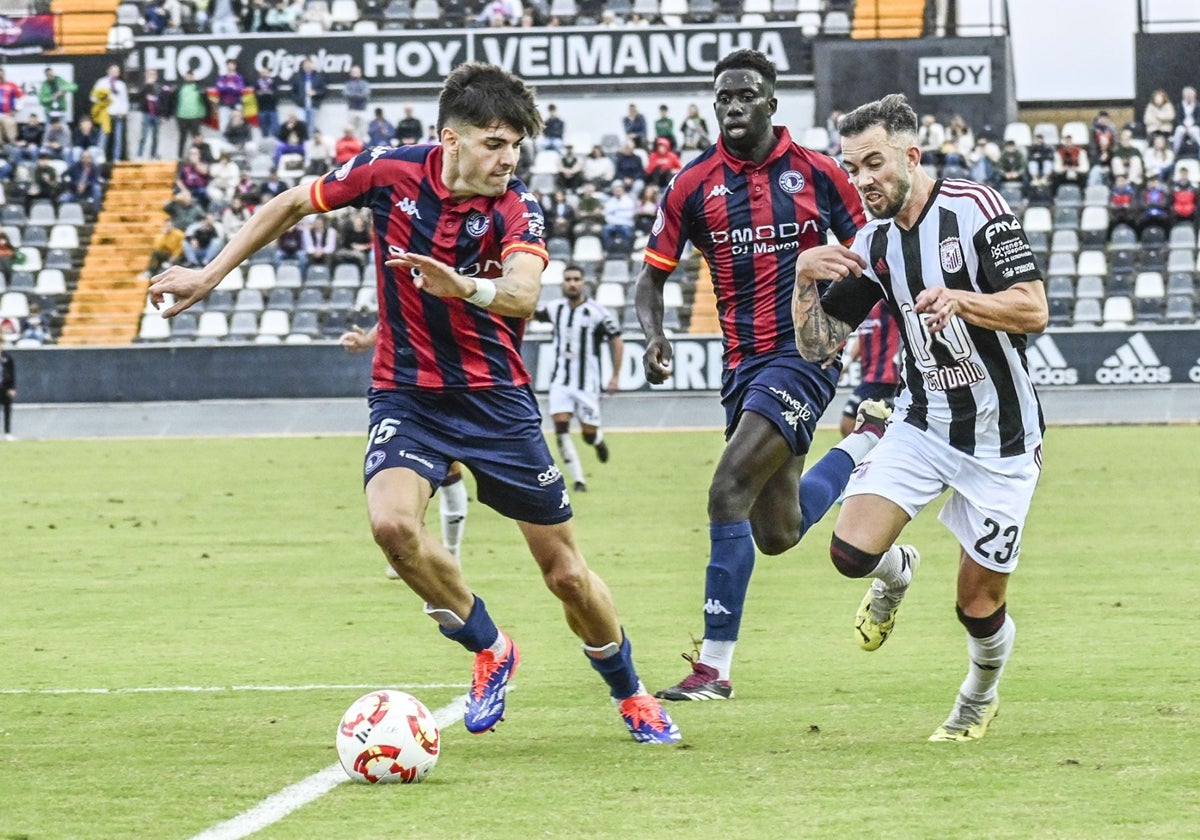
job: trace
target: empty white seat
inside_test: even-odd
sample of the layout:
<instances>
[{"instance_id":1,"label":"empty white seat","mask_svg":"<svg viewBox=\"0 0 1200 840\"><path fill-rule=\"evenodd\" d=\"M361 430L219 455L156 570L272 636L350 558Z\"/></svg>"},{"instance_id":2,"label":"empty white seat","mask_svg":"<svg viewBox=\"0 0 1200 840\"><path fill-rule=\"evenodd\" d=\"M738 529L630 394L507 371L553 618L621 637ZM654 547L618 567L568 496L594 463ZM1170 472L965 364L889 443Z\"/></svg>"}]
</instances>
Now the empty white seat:
<instances>
[{"instance_id":1,"label":"empty white seat","mask_svg":"<svg viewBox=\"0 0 1200 840\"><path fill-rule=\"evenodd\" d=\"M1059 137L1065 138L1070 137L1076 145L1082 145L1086 147L1090 136L1090 131L1086 123L1079 121L1069 121L1063 124Z\"/></svg>"},{"instance_id":2,"label":"empty white seat","mask_svg":"<svg viewBox=\"0 0 1200 840\"><path fill-rule=\"evenodd\" d=\"M37 275L34 293L45 295L57 295L66 294L67 290L64 272L58 269L42 269Z\"/></svg>"},{"instance_id":3,"label":"empty white seat","mask_svg":"<svg viewBox=\"0 0 1200 840\"><path fill-rule=\"evenodd\" d=\"M282 337L290 334L290 319L287 312L280 310L266 310L262 314L258 329L259 336L269 336Z\"/></svg>"},{"instance_id":4,"label":"empty white seat","mask_svg":"<svg viewBox=\"0 0 1200 840\"><path fill-rule=\"evenodd\" d=\"M1138 298L1161 298L1165 296L1165 284L1163 276L1160 272L1141 272L1136 275L1134 286L1134 295Z\"/></svg>"},{"instance_id":5,"label":"empty white seat","mask_svg":"<svg viewBox=\"0 0 1200 840\"><path fill-rule=\"evenodd\" d=\"M28 297L22 292L16 291L8 291L0 295L0 317L23 318L29 315Z\"/></svg>"},{"instance_id":6,"label":"empty white seat","mask_svg":"<svg viewBox=\"0 0 1200 840\"><path fill-rule=\"evenodd\" d=\"M43 267L42 251L36 247L26 245L16 249L16 254L13 261L13 267L20 270L32 272L40 271Z\"/></svg>"},{"instance_id":7,"label":"empty white seat","mask_svg":"<svg viewBox=\"0 0 1200 840\"><path fill-rule=\"evenodd\" d=\"M215 289L230 291L238 291L244 288L244 276L240 268L235 266L220 282Z\"/></svg>"},{"instance_id":8,"label":"empty white seat","mask_svg":"<svg viewBox=\"0 0 1200 840\"><path fill-rule=\"evenodd\" d=\"M585 235L577 237L572 254L573 261L583 263L601 263L605 257L600 237Z\"/></svg>"},{"instance_id":9,"label":"empty white seat","mask_svg":"<svg viewBox=\"0 0 1200 840\"><path fill-rule=\"evenodd\" d=\"M169 321L157 313L149 313L142 316L138 335L138 340L147 341L168 340L171 336L171 325Z\"/></svg>"},{"instance_id":10,"label":"empty white seat","mask_svg":"<svg viewBox=\"0 0 1200 840\"><path fill-rule=\"evenodd\" d=\"M259 263L248 266L245 281L245 289L267 290L273 289L276 284L276 274L274 266L269 263Z\"/></svg>"},{"instance_id":11,"label":"empty white seat","mask_svg":"<svg viewBox=\"0 0 1200 840\"><path fill-rule=\"evenodd\" d=\"M1032 132L1029 124L1021 121L1015 121L1007 124L1004 131L1003 137L1004 141L1013 141L1019 147L1023 149L1029 146L1032 142Z\"/></svg>"},{"instance_id":12,"label":"empty white seat","mask_svg":"<svg viewBox=\"0 0 1200 840\"><path fill-rule=\"evenodd\" d=\"M211 338L216 339L225 338L229 333L229 324L225 313L205 311L200 316L197 328L197 338Z\"/></svg>"},{"instance_id":13,"label":"empty white seat","mask_svg":"<svg viewBox=\"0 0 1200 840\"><path fill-rule=\"evenodd\" d=\"M623 308L626 304L625 288L623 284L606 282L602 282L597 286L596 295L596 301L610 310Z\"/></svg>"},{"instance_id":14,"label":"empty white seat","mask_svg":"<svg viewBox=\"0 0 1200 840\"><path fill-rule=\"evenodd\" d=\"M1102 312L1103 327L1120 328L1132 323L1134 317L1132 302L1130 298L1123 296L1113 296L1105 299Z\"/></svg>"},{"instance_id":15,"label":"empty white seat","mask_svg":"<svg viewBox=\"0 0 1200 840\"><path fill-rule=\"evenodd\" d=\"M1107 231L1109 224L1109 214L1106 206L1086 205L1087 199L1085 196L1085 205L1082 211L1080 223L1080 231Z\"/></svg>"},{"instance_id":16,"label":"empty white seat","mask_svg":"<svg viewBox=\"0 0 1200 840\"><path fill-rule=\"evenodd\" d=\"M1082 251L1078 256L1078 274L1083 275L1096 275L1103 276L1107 274L1108 268L1105 252L1096 250Z\"/></svg>"},{"instance_id":17,"label":"empty white seat","mask_svg":"<svg viewBox=\"0 0 1200 840\"><path fill-rule=\"evenodd\" d=\"M1042 206L1032 206L1026 209L1022 223L1024 228L1030 232L1040 232L1049 233L1053 228L1051 212L1049 208Z\"/></svg>"},{"instance_id":18,"label":"empty white seat","mask_svg":"<svg viewBox=\"0 0 1200 840\"><path fill-rule=\"evenodd\" d=\"M679 282L669 280L664 283L663 290L663 304L664 308L679 308L684 306L682 287Z\"/></svg>"},{"instance_id":19,"label":"empty white seat","mask_svg":"<svg viewBox=\"0 0 1200 840\"><path fill-rule=\"evenodd\" d=\"M77 229L74 225L68 224L55 224L50 231L48 243L48 248L55 248L74 249L79 247L80 243Z\"/></svg>"}]
</instances>

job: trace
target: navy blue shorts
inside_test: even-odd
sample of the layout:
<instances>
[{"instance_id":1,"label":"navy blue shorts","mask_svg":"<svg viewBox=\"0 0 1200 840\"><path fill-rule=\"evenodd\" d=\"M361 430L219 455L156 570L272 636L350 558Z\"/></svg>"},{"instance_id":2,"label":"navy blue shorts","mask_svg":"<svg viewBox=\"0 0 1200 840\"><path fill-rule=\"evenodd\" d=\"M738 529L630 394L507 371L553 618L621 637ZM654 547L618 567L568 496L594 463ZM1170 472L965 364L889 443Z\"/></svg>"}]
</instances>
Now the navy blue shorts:
<instances>
[{"instance_id":1,"label":"navy blue shorts","mask_svg":"<svg viewBox=\"0 0 1200 840\"><path fill-rule=\"evenodd\" d=\"M738 367L723 373L721 398L726 414L726 440L732 437L742 413L749 411L758 414L774 424L797 456L807 454L817 422L833 398L840 373L840 364L822 370L819 365L804 361L795 351L781 351L744 360Z\"/></svg>"},{"instance_id":2,"label":"navy blue shorts","mask_svg":"<svg viewBox=\"0 0 1200 840\"><path fill-rule=\"evenodd\" d=\"M510 387L468 392L434 393L411 390L372 390L369 395L370 428L364 466L364 485L381 470L400 467L416 471L436 488L441 485L453 460L462 462L475 476L479 500L509 519L537 524L558 524L571 518L572 514L565 482L551 455L541 428L541 418L535 397L527 387Z\"/></svg>"},{"instance_id":3,"label":"navy blue shorts","mask_svg":"<svg viewBox=\"0 0 1200 840\"><path fill-rule=\"evenodd\" d=\"M864 400L871 399L884 400L889 407L893 406L898 387L898 383L885 383L861 382L854 390L851 397L847 402L843 410L844 416L855 417L859 406Z\"/></svg>"}]
</instances>

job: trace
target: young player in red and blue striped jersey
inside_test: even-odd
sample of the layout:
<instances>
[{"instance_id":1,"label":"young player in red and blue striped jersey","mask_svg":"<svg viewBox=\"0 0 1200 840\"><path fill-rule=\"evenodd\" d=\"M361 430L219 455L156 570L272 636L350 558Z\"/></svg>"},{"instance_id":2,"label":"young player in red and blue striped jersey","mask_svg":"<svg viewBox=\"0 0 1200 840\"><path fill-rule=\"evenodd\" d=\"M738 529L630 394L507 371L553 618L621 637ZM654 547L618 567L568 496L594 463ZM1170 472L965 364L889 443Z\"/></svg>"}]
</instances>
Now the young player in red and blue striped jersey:
<instances>
[{"instance_id":1,"label":"young player in red and blue striped jersey","mask_svg":"<svg viewBox=\"0 0 1200 840\"><path fill-rule=\"evenodd\" d=\"M828 234L848 243L865 220L858 194L834 159L794 143L786 128L772 125L776 109L774 65L760 52L741 49L720 60L714 69L714 106L721 139L680 171L663 193L637 285L637 309L647 341L643 362L648 381L659 384L669 375L672 351L662 327L663 287L689 241L701 252L712 273L724 343L723 404L726 410L726 447L710 485L708 510L711 545L705 588L703 643L683 681L656 694L672 701L731 698L730 668L757 548L771 556L791 549L838 498L853 468L877 441L887 414L882 404L866 403L862 410L877 414L801 477L816 423L833 397L842 365L805 362L796 350L791 305L798 255L824 245Z\"/></svg>"},{"instance_id":2,"label":"young player in red and blue striped jersey","mask_svg":"<svg viewBox=\"0 0 1200 840\"><path fill-rule=\"evenodd\" d=\"M149 291L156 305L170 292L178 301L163 313L169 317L197 302L247 257L310 214L350 205L370 208L374 219L379 317L370 396L371 415L364 474L368 514L375 540L405 583L420 597L443 633L477 655L464 719L469 732L489 732L504 716L507 684L519 661L516 644L500 631L448 552L422 525L429 500L455 460L465 464L475 476L479 500L519 524L548 587L561 601L569 626L582 639L588 660L605 680L633 739L649 744L680 741L679 729L637 678L629 646L607 586L587 565L575 541L567 489L541 432L541 419L519 351L525 321L534 311L547 258L541 207L514 174L522 141L542 127L532 93L521 80L492 65L464 64L449 74L439 100L440 145L369 149L314 183L290 188L263 206L208 266L195 271L176 266L154 279Z\"/></svg>"}]
</instances>

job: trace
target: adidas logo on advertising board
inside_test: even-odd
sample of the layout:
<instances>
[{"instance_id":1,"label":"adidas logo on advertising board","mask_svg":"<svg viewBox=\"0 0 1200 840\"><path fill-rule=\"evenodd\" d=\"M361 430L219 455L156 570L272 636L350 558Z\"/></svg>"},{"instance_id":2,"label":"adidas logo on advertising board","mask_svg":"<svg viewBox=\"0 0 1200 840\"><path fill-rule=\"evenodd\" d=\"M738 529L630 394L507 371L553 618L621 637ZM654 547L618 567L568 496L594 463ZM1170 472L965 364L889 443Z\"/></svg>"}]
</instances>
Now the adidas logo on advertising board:
<instances>
[{"instance_id":1,"label":"adidas logo on advertising board","mask_svg":"<svg viewBox=\"0 0 1200 840\"><path fill-rule=\"evenodd\" d=\"M1096 372L1096 382L1103 384L1155 384L1171 382L1171 370L1167 365L1163 365L1144 335L1140 332L1134 334L1103 362L1103 366Z\"/></svg>"},{"instance_id":2,"label":"adidas logo on advertising board","mask_svg":"<svg viewBox=\"0 0 1200 840\"><path fill-rule=\"evenodd\" d=\"M1026 357L1029 364L1029 375L1035 385L1075 385L1080 381L1077 368L1069 366L1053 339L1050 335L1042 335L1027 351Z\"/></svg>"}]
</instances>

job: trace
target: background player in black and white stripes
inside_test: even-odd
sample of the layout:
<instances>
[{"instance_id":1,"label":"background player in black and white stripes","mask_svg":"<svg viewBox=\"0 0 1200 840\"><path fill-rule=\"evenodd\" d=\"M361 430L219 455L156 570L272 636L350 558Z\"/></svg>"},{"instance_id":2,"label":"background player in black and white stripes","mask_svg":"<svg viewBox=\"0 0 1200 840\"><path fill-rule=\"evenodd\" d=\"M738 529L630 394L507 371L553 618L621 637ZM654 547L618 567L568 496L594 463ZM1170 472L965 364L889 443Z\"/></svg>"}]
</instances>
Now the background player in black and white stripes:
<instances>
[{"instance_id":1,"label":"background player in black and white stripes","mask_svg":"<svg viewBox=\"0 0 1200 840\"><path fill-rule=\"evenodd\" d=\"M939 517L961 544L957 590L957 613L968 634L969 669L950 715L929 740L964 741L982 737L998 706L997 685L1012 648L1016 628L1006 610L1006 581L1018 562L1024 525L1041 467L1042 415L1025 360L1026 335L1046 328L1048 309L1042 280L1020 223L995 190L964 180L934 181L920 166L916 115L902 95L892 95L857 108L840 123L844 164L874 219L859 232L850 250L834 245L801 254L793 303L798 350L809 360L828 358L881 298L900 322L905 349L905 385L885 436L851 478L832 538L831 558L842 575L875 579L856 615L857 642L866 650L877 649L887 638L919 558L913 547L893 545L910 519L947 489L952 491ZM815 281L838 277L821 298Z\"/></svg>"},{"instance_id":2,"label":"background player in black and white stripes","mask_svg":"<svg viewBox=\"0 0 1200 840\"><path fill-rule=\"evenodd\" d=\"M570 265L563 270L562 297L539 307L535 314L536 320L553 324L555 362L549 388L548 407L554 422L557 442L563 462L573 479L575 492L586 491L586 480L581 462L569 432L571 417L578 417L584 441L594 447L599 461L605 463L610 456L601 426L601 346L607 339L611 348L612 374L603 391L611 394L617 390L619 372L623 361L624 347L619 327L607 308L588 298L582 267Z\"/></svg>"}]
</instances>

